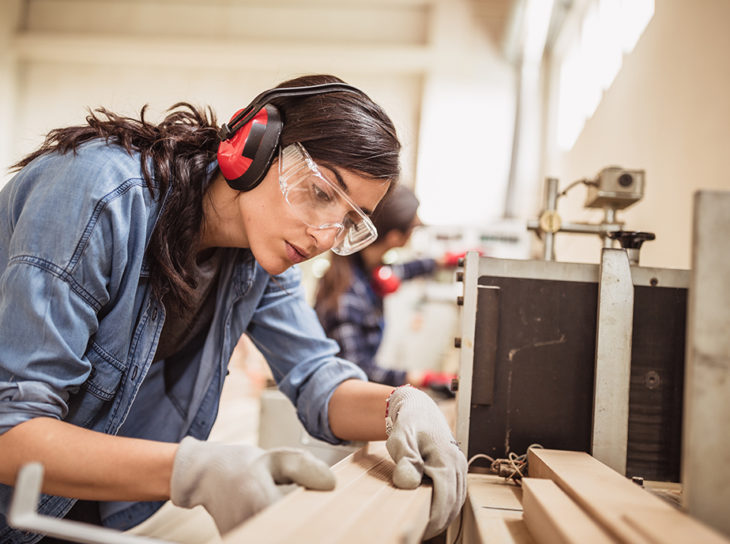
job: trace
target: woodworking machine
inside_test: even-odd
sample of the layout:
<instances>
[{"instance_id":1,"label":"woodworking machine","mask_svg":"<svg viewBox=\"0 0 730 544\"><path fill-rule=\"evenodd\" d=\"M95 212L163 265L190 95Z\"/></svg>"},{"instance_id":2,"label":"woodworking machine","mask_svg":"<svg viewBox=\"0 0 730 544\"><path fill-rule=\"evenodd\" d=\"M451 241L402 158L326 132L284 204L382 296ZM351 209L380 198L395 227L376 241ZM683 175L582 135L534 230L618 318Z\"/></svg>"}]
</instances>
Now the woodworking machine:
<instances>
[{"instance_id":1,"label":"woodworking machine","mask_svg":"<svg viewBox=\"0 0 730 544\"><path fill-rule=\"evenodd\" d=\"M458 390L457 438L468 458L480 453L496 458L525 453L529 445L537 442L546 448L585 451L622 474L660 481L679 481L687 303L689 272L685 270L642 267L638 265L640 244L655 237L652 233L627 231L616 218L616 212L642 199L644 188L644 171L612 167L602 170L596 179L577 181L588 186L587 207L604 208L604 220L598 225L562 223L557 211L558 189L557 179L547 179L544 209L538 221L528 221L528 227L542 236L545 252L543 260L515 260L484 257L469 252L459 275L464 288L460 337L456 343L461 346ZM594 234L604 239L599 265L557 262L554 253L554 237L560 232Z\"/></svg>"}]
</instances>

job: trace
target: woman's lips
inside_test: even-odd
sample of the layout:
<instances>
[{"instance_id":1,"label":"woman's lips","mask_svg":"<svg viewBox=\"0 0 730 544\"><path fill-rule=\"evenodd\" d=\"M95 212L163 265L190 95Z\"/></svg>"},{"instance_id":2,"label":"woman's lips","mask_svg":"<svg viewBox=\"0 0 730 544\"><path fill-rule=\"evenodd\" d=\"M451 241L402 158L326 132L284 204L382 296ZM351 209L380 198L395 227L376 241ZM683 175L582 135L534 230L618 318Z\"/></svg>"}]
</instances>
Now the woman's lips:
<instances>
[{"instance_id":1,"label":"woman's lips","mask_svg":"<svg viewBox=\"0 0 730 544\"><path fill-rule=\"evenodd\" d=\"M290 261L294 264L302 262L308 259L308 257L305 253L295 246L287 242L286 245L287 255Z\"/></svg>"}]
</instances>

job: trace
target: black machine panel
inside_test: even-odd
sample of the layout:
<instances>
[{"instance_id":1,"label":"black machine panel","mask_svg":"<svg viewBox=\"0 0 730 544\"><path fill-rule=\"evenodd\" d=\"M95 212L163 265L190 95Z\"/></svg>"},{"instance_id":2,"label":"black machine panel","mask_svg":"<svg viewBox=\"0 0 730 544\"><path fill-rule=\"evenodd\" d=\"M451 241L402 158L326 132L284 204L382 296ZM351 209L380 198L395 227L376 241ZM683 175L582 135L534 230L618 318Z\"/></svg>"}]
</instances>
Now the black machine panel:
<instances>
[{"instance_id":1,"label":"black machine panel","mask_svg":"<svg viewBox=\"0 0 730 544\"><path fill-rule=\"evenodd\" d=\"M687 289L636 286L634 290L634 309L632 343L631 383L629 394L629 435L627 457L627 476L640 476L650 480L678 482L680 477L681 434L682 422L687 300Z\"/></svg>"},{"instance_id":2,"label":"black machine panel","mask_svg":"<svg viewBox=\"0 0 730 544\"><path fill-rule=\"evenodd\" d=\"M591 438L598 283L495 276L478 277L478 285L469 440L469 457L481 452L493 457L506 457L509 452L525 453L530 444L539 443L548 448L590 452ZM681 404L682 400L686 303L686 289L651 287L635 287L634 322L630 394L627 475L662 481L678 481L681 438Z\"/></svg>"}]
</instances>

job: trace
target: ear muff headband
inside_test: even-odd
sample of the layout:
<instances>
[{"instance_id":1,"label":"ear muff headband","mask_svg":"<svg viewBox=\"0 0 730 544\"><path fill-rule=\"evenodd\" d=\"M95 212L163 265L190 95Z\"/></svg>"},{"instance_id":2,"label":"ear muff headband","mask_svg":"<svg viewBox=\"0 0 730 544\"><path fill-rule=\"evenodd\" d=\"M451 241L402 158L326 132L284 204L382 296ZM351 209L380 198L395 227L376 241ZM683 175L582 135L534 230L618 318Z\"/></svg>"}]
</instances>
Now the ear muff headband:
<instances>
[{"instance_id":1,"label":"ear muff headband","mask_svg":"<svg viewBox=\"0 0 730 544\"><path fill-rule=\"evenodd\" d=\"M272 162L279 143L279 138L284 125L277 107L267 102L275 98L286 96L290 97L305 96L334 92L351 92L363 95L362 91L345 83L326 83L317 85L301 87L275 88L262 92L245 108L236 112L229 122L222 125L219 130L220 143L218 150L218 162L224 177L232 188L242 191L247 191L256 187L264 178Z\"/></svg>"}]
</instances>

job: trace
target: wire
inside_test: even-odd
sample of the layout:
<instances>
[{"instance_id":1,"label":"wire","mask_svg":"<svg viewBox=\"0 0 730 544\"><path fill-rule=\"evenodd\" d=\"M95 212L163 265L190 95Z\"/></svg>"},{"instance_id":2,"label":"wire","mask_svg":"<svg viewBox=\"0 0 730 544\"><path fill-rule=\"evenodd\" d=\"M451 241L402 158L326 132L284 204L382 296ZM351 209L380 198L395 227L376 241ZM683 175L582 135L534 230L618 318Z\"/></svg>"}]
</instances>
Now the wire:
<instances>
[{"instance_id":1,"label":"wire","mask_svg":"<svg viewBox=\"0 0 730 544\"><path fill-rule=\"evenodd\" d=\"M480 454L476 454L469 459L467 465L467 470L471 465L474 461L481 458L486 459L492 463L492 465L495 461L495 459L490 456L485 454L479 453Z\"/></svg>"},{"instance_id":2,"label":"wire","mask_svg":"<svg viewBox=\"0 0 730 544\"><path fill-rule=\"evenodd\" d=\"M519 456L514 452L509 452L507 458L494 458L488 455L482 453L476 454L468 460L467 467L470 467L472 463L478 459L485 459L490 462L489 471L494 474L502 476L506 479L512 479L516 484L520 485L520 480L525 477L527 466L527 452ZM542 448L541 444L532 444L527 449L528 452L531 448Z\"/></svg>"},{"instance_id":3,"label":"wire","mask_svg":"<svg viewBox=\"0 0 730 544\"><path fill-rule=\"evenodd\" d=\"M583 178L570 183L567 187L557 194L557 198L565 196L569 190L576 186L576 185L583 184L587 186L596 186L599 184L594 180L590 180Z\"/></svg>"}]
</instances>

